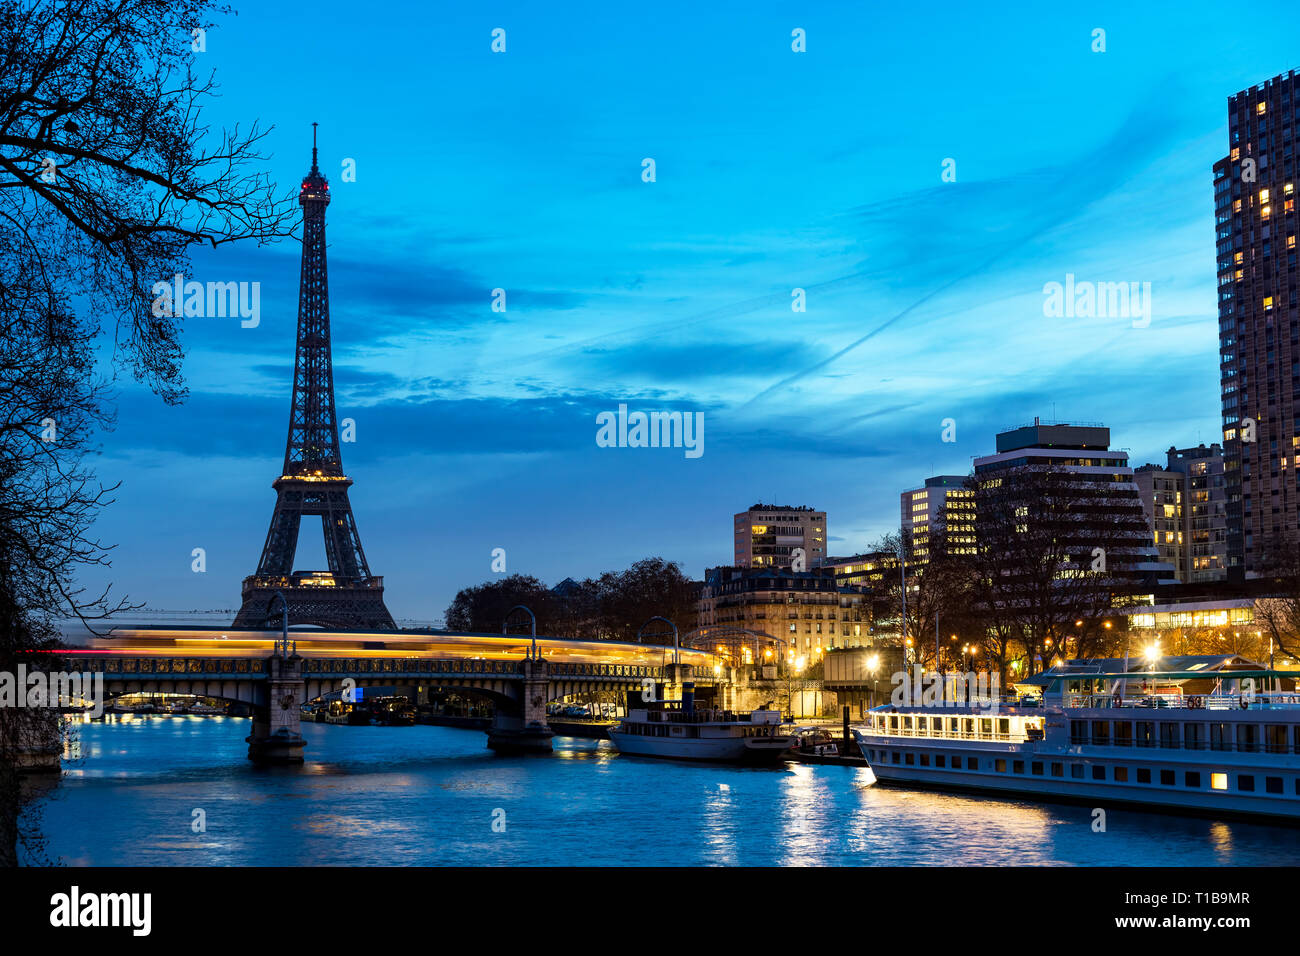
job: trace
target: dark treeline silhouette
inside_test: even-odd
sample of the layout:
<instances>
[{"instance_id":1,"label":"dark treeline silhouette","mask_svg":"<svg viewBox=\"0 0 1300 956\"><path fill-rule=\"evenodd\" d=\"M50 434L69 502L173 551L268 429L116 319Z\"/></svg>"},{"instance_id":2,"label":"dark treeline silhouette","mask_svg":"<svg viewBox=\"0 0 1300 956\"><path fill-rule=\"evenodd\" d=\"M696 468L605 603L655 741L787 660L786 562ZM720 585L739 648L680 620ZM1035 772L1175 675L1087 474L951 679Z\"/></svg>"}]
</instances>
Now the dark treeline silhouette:
<instances>
[{"instance_id":1,"label":"dark treeline silhouette","mask_svg":"<svg viewBox=\"0 0 1300 956\"><path fill-rule=\"evenodd\" d=\"M454 631L499 632L510 608L521 604L530 608L537 617L538 634L582 639L634 641L640 628L651 618L659 615L672 621L683 636L695 627L697 590L678 565L657 556L641 560L622 572L607 572L578 582L569 578L550 588L535 577L516 574L460 590L446 612L446 626ZM647 628L643 639L648 643L672 643L671 631L660 622ZM512 618L512 632L525 630Z\"/></svg>"}]
</instances>

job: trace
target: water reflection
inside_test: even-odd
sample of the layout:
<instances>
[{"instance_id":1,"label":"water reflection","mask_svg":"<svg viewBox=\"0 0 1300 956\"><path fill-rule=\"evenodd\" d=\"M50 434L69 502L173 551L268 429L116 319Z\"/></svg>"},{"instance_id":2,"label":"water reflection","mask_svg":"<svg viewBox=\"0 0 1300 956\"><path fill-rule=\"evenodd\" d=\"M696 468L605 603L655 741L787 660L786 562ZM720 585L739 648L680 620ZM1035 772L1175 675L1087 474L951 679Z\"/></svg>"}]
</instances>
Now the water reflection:
<instances>
[{"instance_id":1,"label":"water reflection","mask_svg":"<svg viewBox=\"0 0 1300 956\"><path fill-rule=\"evenodd\" d=\"M436 727L356 728L307 723L307 762L302 768L254 769L246 759L246 720L110 719L77 726L76 765L59 780L31 785L53 797L42 801L50 853L78 865L147 865L457 864L466 865L987 865L1010 864L1231 865L1288 863L1300 848L1300 830L1108 810L1106 832L1093 832L1091 809L881 787L867 769L798 765L768 769L686 764L620 756L607 741L556 738L554 756L499 757L487 750L484 733ZM194 808L205 810L207 830L196 834L190 828Z\"/></svg>"}]
</instances>

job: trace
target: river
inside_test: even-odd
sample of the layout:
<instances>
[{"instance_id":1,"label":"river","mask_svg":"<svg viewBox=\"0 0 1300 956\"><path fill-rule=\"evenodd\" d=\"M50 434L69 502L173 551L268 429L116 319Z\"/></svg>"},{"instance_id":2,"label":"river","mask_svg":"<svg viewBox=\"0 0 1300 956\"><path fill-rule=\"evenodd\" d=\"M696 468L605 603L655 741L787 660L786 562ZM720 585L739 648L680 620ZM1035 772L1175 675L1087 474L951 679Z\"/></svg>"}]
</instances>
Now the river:
<instances>
[{"instance_id":1,"label":"river","mask_svg":"<svg viewBox=\"0 0 1300 956\"><path fill-rule=\"evenodd\" d=\"M1110 809L1104 832L1094 832L1092 809L876 787L868 769L797 765L760 769L650 761L618 755L608 742L556 737L553 756L506 758L487 751L484 732L434 727L347 727L305 723L306 764L297 768L256 769L245 757L248 720L208 717L113 717L77 726L62 778L43 783L47 796L39 802L50 855L72 865L992 865L1025 864L1181 866L1282 865L1296 859L1300 830Z\"/></svg>"}]
</instances>

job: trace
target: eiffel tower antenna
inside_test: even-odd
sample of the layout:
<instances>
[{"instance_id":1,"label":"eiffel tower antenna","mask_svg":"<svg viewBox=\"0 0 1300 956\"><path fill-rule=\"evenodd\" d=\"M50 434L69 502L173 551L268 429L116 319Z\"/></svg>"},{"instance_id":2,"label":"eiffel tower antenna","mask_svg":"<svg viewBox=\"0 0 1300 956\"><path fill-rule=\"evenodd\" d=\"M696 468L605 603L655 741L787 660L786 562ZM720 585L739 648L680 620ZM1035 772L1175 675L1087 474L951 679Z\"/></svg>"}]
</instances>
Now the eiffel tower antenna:
<instances>
[{"instance_id":1,"label":"eiffel tower antenna","mask_svg":"<svg viewBox=\"0 0 1300 956\"><path fill-rule=\"evenodd\" d=\"M284 596L290 624L312 624L329 628L392 630L396 626L383 600L383 579L371 574L360 542L347 491L353 482L345 476L342 466L334 398L325 234L325 212L330 200L328 183L317 167L316 126L313 122L313 166L302 182L299 201L303 209L303 235L294 379L283 469L272 485L278 496L257 571L242 582L242 604L233 626L254 628L279 627L281 614L268 614L268 604L277 591ZM323 527L328 570L298 571L293 567L302 516L320 516Z\"/></svg>"}]
</instances>

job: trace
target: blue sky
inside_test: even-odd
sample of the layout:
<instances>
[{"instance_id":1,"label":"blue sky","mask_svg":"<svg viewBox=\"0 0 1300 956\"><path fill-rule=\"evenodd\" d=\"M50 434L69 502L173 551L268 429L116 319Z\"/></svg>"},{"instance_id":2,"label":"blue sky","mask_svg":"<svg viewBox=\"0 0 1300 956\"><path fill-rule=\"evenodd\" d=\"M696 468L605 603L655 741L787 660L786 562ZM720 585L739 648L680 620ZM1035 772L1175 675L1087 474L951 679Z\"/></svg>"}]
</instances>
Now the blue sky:
<instances>
[{"instance_id":1,"label":"blue sky","mask_svg":"<svg viewBox=\"0 0 1300 956\"><path fill-rule=\"evenodd\" d=\"M694 575L731 559L731 514L761 500L825 508L833 554L858 551L898 524L898 494L934 473L966 473L1001 429L1041 417L1104 422L1138 464L1219 435L1212 164L1226 152L1226 97L1300 64L1300 19L1293 2L1253 4L1251 23L1271 26L1234 34L1221 4L1096 4L1088 13L1039 5L721 4L385 5L380 17L353 3L321 1L310 9L248 3L208 36L200 64L215 69L222 94L207 110L210 125L271 123L272 176L292 190L309 167L311 121L320 121L321 167L331 181L329 268L339 415L357 420L357 442L343 447L361 539L397 618L436 619L459 588L491 577L491 549L506 548L508 569L557 582L662 554ZM300 246L285 242L195 256L192 279L261 282L261 325L201 317L186 321L188 403L173 409L122 380L118 428L103 437L100 478L123 484L97 531L117 548L110 577L131 598L169 609L237 608L240 579L254 569L270 518L287 425ZM704 412L705 455L692 461L678 449L597 448L595 415L618 406ZM1152 320L1045 318L1043 286L1070 273L1085 281L1151 282ZM298 568L322 566L323 548L314 532L300 540ZM506 53L491 53L491 30L506 29ZM192 548L206 549L207 572L191 572ZM507 312L491 311L491 289L506 289ZM942 419L956 420L957 442L941 442ZM807 312L791 311L793 288L806 289ZM792 29L806 30L807 52L791 51ZM641 181L643 158L655 159L657 182ZM1091 52L1093 29L1105 29L1106 52ZM356 182L341 181L343 160L356 160ZM940 181L947 158L955 160L956 182Z\"/></svg>"}]
</instances>

